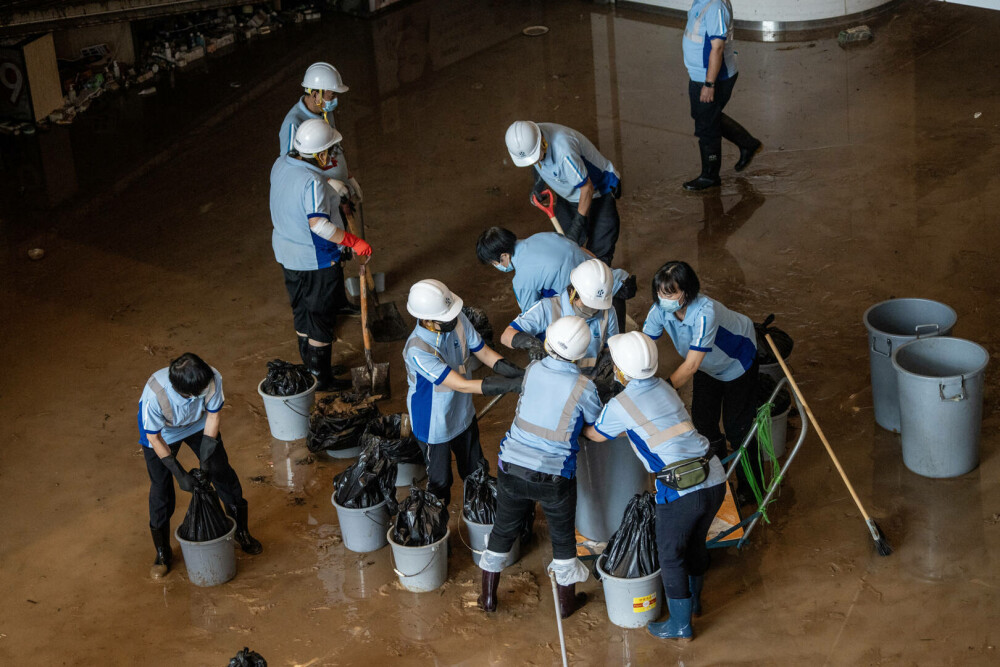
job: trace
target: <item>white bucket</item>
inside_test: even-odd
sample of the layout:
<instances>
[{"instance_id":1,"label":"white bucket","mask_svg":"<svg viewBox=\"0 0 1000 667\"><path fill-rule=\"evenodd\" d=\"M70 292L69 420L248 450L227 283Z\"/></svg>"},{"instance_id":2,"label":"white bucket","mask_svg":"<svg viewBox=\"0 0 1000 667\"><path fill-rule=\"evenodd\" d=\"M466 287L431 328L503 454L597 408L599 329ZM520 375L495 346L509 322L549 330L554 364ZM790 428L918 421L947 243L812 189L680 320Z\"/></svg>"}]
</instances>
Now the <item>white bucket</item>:
<instances>
[{"instance_id":1,"label":"white bucket","mask_svg":"<svg viewBox=\"0 0 1000 667\"><path fill-rule=\"evenodd\" d=\"M273 396L265 393L262 388L263 380L258 384L258 392L263 400L271 434L276 440L289 441L304 439L308 436L309 417L314 401L317 383L315 377L312 386L304 392L287 397Z\"/></svg>"},{"instance_id":2,"label":"white bucket","mask_svg":"<svg viewBox=\"0 0 1000 667\"><path fill-rule=\"evenodd\" d=\"M179 526L175 530L175 536L180 544L189 579L195 586L208 587L226 583L236 575L236 563L234 537L236 523L232 518L226 517L232 526L224 536L208 541L200 542L185 540L179 536Z\"/></svg>"},{"instance_id":3,"label":"white bucket","mask_svg":"<svg viewBox=\"0 0 1000 667\"><path fill-rule=\"evenodd\" d=\"M463 514L462 518L467 528L469 536L469 541L467 544L470 548L472 555L472 559L476 566L479 566L482 554L488 547L489 537L494 524L482 524L470 521ZM514 564L520 559L520 538L518 537L511 548L508 557L504 562L502 566L504 568Z\"/></svg>"},{"instance_id":4,"label":"white bucket","mask_svg":"<svg viewBox=\"0 0 1000 667\"><path fill-rule=\"evenodd\" d=\"M386 534L394 561L394 569L403 588L412 592L429 592L440 588L447 579L448 559L447 546L450 530L438 541L426 546L410 547L399 545L392 540L390 527Z\"/></svg>"},{"instance_id":5,"label":"white bucket","mask_svg":"<svg viewBox=\"0 0 1000 667\"><path fill-rule=\"evenodd\" d=\"M385 531L389 523L390 517L385 500L371 508L349 508L339 505L332 496L331 501L336 510L344 545L348 550L359 553L366 553L376 551L384 547L387 543L385 539Z\"/></svg>"},{"instance_id":6,"label":"white bucket","mask_svg":"<svg viewBox=\"0 0 1000 667\"><path fill-rule=\"evenodd\" d=\"M660 569L647 576L638 578L619 578L607 574L602 566L605 559L602 555L597 561L596 566L602 582L609 620L617 626L625 628L639 628L656 619L660 615L664 601Z\"/></svg>"}]
</instances>

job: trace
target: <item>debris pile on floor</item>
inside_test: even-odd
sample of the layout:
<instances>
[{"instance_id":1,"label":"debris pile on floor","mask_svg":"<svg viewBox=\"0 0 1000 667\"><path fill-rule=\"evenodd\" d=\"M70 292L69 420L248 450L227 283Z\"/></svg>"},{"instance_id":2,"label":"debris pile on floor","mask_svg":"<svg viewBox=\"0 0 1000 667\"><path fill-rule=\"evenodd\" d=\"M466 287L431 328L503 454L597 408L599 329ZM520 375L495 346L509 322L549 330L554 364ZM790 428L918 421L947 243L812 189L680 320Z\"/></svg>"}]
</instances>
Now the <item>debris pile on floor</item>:
<instances>
[{"instance_id":1,"label":"debris pile on floor","mask_svg":"<svg viewBox=\"0 0 1000 667\"><path fill-rule=\"evenodd\" d=\"M375 401L376 397L367 396L346 392L338 395L327 396L317 401L310 419L307 446L311 452L326 450L336 451L359 447L361 437L369 423L381 415Z\"/></svg>"}]
</instances>

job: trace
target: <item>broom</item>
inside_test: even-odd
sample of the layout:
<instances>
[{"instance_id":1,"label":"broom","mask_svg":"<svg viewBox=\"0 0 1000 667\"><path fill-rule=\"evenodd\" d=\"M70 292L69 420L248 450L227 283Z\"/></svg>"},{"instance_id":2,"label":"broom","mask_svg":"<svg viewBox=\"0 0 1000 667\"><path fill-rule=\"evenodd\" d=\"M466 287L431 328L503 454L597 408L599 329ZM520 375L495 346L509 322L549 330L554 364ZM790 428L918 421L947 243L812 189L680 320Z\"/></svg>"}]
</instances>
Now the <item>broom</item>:
<instances>
[{"instance_id":1,"label":"broom","mask_svg":"<svg viewBox=\"0 0 1000 667\"><path fill-rule=\"evenodd\" d=\"M889 556L892 552L892 548L886 540L879 526L867 513L827 439L792 376L781 355L777 349L770 335L766 333L765 338L786 377L792 389L805 411L811 423L816 431L864 519L874 542L877 552L881 556Z\"/></svg>"}]
</instances>

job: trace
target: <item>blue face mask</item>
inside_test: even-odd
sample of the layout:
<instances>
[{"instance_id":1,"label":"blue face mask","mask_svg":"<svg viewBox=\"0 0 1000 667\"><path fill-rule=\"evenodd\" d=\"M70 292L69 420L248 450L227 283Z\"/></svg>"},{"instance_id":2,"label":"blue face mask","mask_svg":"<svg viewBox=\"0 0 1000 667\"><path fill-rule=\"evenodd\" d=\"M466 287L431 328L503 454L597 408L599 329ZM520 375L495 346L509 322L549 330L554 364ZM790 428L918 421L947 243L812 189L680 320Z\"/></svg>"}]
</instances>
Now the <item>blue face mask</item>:
<instances>
[{"instance_id":1,"label":"blue face mask","mask_svg":"<svg viewBox=\"0 0 1000 667\"><path fill-rule=\"evenodd\" d=\"M514 269L512 263L506 266L499 263L492 265L500 271L505 273L512 272Z\"/></svg>"},{"instance_id":2,"label":"blue face mask","mask_svg":"<svg viewBox=\"0 0 1000 667\"><path fill-rule=\"evenodd\" d=\"M668 313L673 313L677 311L682 307L680 300L676 300L658 297L659 307Z\"/></svg>"},{"instance_id":3,"label":"blue face mask","mask_svg":"<svg viewBox=\"0 0 1000 667\"><path fill-rule=\"evenodd\" d=\"M324 100L323 105L323 112L332 112L337 108L338 104L338 100L335 96L332 100Z\"/></svg>"}]
</instances>

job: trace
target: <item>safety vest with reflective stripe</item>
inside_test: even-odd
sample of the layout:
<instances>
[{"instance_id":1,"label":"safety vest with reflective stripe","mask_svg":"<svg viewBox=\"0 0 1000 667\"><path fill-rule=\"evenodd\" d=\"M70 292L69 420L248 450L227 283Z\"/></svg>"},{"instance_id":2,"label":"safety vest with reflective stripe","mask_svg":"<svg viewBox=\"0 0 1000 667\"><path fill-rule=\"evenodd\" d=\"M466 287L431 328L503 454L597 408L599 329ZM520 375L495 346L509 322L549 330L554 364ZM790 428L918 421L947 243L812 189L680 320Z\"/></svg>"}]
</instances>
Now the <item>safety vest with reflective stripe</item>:
<instances>
[{"instance_id":1,"label":"safety vest with reflective stripe","mask_svg":"<svg viewBox=\"0 0 1000 667\"><path fill-rule=\"evenodd\" d=\"M158 405L163 416L166 427L176 427L174 412L165 388L154 376L151 375L147 383L152 390L156 398ZM216 391L216 384L214 376L209 385L208 391L204 398L206 404L211 400Z\"/></svg>"}]
</instances>

